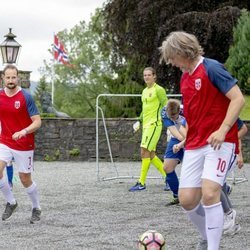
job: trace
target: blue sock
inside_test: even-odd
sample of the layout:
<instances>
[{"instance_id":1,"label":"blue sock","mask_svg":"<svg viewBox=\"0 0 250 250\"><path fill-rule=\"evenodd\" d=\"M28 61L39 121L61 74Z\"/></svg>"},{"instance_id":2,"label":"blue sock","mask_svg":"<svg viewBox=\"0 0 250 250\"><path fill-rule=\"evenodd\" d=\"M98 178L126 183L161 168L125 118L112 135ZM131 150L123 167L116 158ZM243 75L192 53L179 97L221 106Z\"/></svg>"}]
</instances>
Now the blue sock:
<instances>
[{"instance_id":1,"label":"blue sock","mask_svg":"<svg viewBox=\"0 0 250 250\"><path fill-rule=\"evenodd\" d=\"M179 181L175 171L174 171L170 173L167 173L166 181L167 181L169 185L174 197L178 197Z\"/></svg>"},{"instance_id":2,"label":"blue sock","mask_svg":"<svg viewBox=\"0 0 250 250\"><path fill-rule=\"evenodd\" d=\"M6 167L7 172L8 182L12 184L13 178L13 165L10 165Z\"/></svg>"}]
</instances>

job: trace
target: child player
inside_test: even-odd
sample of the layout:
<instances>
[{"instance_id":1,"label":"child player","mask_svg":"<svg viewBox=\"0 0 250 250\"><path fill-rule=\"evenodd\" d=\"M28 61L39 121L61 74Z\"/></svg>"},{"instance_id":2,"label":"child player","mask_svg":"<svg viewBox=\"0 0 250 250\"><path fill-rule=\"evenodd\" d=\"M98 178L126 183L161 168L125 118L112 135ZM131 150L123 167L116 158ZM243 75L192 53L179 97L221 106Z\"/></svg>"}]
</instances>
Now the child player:
<instances>
[{"instance_id":1,"label":"child player","mask_svg":"<svg viewBox=\"0 0 250 250\"><path fill-rule=\"evenodd\" d=\"M167 105L163 108L161 113L164 126L169 130L170 134L170 139L167 146L164 156L164 169L167 175L166 178L166 182L168 183L171 190L173 194L173 199L166 205L174 205L179 203L178 194L179 185L179 181L175 171L176 166L182 161L184 152L183 147L185 140L185 134L182 134L180 131L182 125L185 121L185 119L180 113L180 101L175 99L169 99ZM181 149L177 151L179 152L174 152L175 145Z\"/></svg>"}]
</instances>

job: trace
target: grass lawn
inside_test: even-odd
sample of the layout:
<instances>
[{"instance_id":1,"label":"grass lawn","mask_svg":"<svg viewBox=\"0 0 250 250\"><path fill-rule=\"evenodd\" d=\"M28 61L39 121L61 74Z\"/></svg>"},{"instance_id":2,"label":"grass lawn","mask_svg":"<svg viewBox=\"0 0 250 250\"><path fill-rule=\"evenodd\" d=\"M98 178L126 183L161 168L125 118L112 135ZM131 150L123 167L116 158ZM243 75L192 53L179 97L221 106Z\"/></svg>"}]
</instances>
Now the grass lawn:
<instances>
[{"instance_id":1,"label":"grass lawn","mask_svg":"<svg viewBox=\"0 0 250 250\"><path fill-rule=\"evenodd\" d=\"M242 111L241 110L240 118L243 120L250 120L250 95L246 95L244 96L245 98L245 105Z\"/></svg>"}]
</instances>

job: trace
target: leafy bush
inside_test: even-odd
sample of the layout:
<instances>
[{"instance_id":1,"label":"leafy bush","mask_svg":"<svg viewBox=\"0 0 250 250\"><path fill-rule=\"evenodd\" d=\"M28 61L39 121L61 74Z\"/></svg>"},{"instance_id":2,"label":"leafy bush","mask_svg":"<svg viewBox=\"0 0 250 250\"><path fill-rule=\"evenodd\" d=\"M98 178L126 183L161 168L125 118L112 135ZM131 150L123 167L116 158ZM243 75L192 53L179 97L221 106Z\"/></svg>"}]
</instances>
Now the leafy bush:
<instances>
[{"instance_id":1,"label":"leafy bush","mask_svg":"<svg viewBox=\"0 0 250 250\"><path fill-rule=\"evenodd\" d=\"M250 41L250 13L244 8L236 26L233 31L233 44L229 50L229 56L225 64L228 70L238 79L241 90L246 94L250 94L250 45L249 47Z\"/></svg>"}]
</instances>

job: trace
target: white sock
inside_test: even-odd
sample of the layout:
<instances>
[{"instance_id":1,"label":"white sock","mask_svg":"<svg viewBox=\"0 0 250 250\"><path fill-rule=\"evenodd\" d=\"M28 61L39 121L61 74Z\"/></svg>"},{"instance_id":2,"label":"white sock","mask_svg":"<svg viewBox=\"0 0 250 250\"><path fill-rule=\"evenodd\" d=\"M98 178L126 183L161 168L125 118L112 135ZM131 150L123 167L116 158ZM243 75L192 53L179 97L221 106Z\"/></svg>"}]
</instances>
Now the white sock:
<instances>
[{"instance_id":1,"label":"white sock","mask_svg":"<svg viewBox=\"0 0 250 250\"><path fill-rule=\"evenodd\" d=\"M220 241L222 235L224 214L221 203L220 201L219 203L208 206L203 206L205 211L206 217L206 231L208 243L208 250L215 250L219 249Z\"/></svg>"},{"instance_id":2,"label":"white sock","mask_svg":"<svg viewBox=\"0 0 250 250\"><path fill-rule=\"evenodd\" d=\"M35 182L33 182L27 189L26 187L26 191L30 198L32 203L32 208L39 208L40 210L40 205L38 195L37 186Z\"/></svg>"},{"instance_id":3,"label":"white sock","mask_svg":"<svg viewBox=\"0 0 250 250\"><path fill-rule=\"evenodd\" d=\"M205 214L203 206L199 203L194 209L190 210L185 210L186 213L191 222L196 226L203 240L207 240L206 230L205 223Z\"/></svg>"},{"instance_id":4,"label":"white sock","mask_svg":"<svg viewBox=\"0 0 250 250\"><path fill-rule=\"evenodd\" d=\"M16 201L14 197L10 187L7 181L3 178L1 179L0 180L0 188L7 202L9 202L11 204L16 204Z\"/></svg>"}]
</instances>

